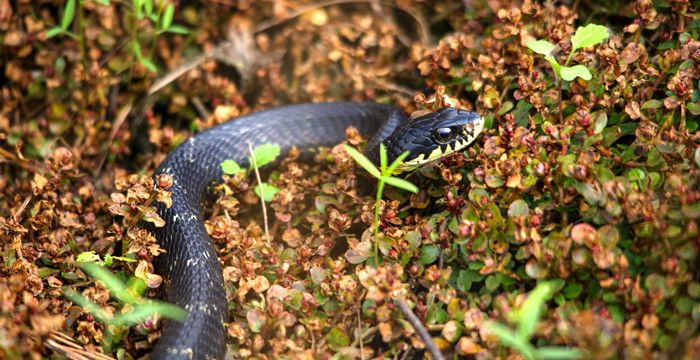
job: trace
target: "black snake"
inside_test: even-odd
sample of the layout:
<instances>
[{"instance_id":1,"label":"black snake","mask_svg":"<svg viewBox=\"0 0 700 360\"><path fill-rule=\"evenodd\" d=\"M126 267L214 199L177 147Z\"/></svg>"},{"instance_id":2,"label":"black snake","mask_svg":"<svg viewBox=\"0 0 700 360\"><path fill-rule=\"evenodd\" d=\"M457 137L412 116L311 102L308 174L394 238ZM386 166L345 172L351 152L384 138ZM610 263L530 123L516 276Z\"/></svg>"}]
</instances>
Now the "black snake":
<instances>
[{"instance_id":1,"label":"black snake","mask_svg":"<svg viewBox=\"0 0 700 360\"><path fill-rule=\"evenodd\" d=\"M165 325L162 335L151 354L152 359L223 359L225 355L226 325L229 317L221 267L204 227L203 209L207 204L211 186L220 183L223 175L220 164L227 159L232 159L242 165L247 165L250 144L254 147L263 144L277 144L285 154L293 145L302 150L339 143L345 139L347 127L352 126L371 138L364 153L377 164L379 142L386 146L389 162L405 151L410 151L401 169L406 171L465 147L473 141L482 129L483 121L479 115L471 112L449 108L413 119L406 118L403 112L392 106L373 103L322 103L285 106L240 117L207 130L191 138L171 152L157 169L156 174L172 174L173 184L170 189L173 202L170 208L158 204L158 214L167 222L164 227L151 229L166 252L157 259L157 270L167 278L167 300L188 310L185 322L170 321Z\"/></svg>"}]
</instances>

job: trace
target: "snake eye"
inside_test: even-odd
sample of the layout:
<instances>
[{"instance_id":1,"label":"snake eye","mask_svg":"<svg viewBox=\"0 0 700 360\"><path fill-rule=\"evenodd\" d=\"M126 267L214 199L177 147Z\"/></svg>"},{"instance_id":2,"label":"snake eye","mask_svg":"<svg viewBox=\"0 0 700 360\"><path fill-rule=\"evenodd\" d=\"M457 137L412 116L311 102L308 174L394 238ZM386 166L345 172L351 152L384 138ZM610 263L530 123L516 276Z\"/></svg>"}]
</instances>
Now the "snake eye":
<instances>
[{"instance_id":1,"label":"snake eye","mask_svg":"<svg viewBox=\"0 0 700 360\"><path fill-rule=\"evenodd\" d=\"M437 142L442 144L447 143L454 139L457 133L451 128L447 127L437 128L433 133L434 138Z\"/></svg>"}]
</instances>

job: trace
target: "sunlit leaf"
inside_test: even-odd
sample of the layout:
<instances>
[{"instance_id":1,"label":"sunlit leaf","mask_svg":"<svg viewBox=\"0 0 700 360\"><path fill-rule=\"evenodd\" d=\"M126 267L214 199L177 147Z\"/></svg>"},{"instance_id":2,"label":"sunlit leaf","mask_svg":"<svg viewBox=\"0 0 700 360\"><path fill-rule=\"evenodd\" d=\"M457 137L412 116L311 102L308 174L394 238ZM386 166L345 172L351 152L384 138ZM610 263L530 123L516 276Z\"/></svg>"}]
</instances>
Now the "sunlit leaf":
<instances>
[{"instance_id":1,"label":"sunlit leaf","mask_svg":"<svg viewBox=\"0 0 700 360\"><path fill-rule=\"evenodd\" d=\"M576 65L571 67L565 66L560 66L560 74L562 79L568 81L573 81L577 76L587 81L591 80L592 76L589 70L583 65Z\"/></svg>"},{"instance_id":2,"label":"sunlit leaf","mask_svg":"<svg viewBox=\"0 0 700 360\"><path fill-rule=\"evenodd\" d=\"M537 348L535 352L537 359L544 360L559 360L578 359L582 358L581 352L576 349L565 347L555 347L545 346Z\"/></svg>"},{"instance_id":3,"label":"sunlit leaf","mask_svg":"<svg viewBox=\"0 0 700 360\"><path fill-rule=\"evenodd\" d=\"M535 348L530 344L528 340L518 336L510 329L500 323L492 322L486 322L484 325L489 332L497 336L501 344L512 348L520 353L526 360L535 360Z\"/></svg>"},{"instance_id":4,"label":"sunlit leaf","mask_svg":"<svg viewBox=\"0 0 700 360\"><path fill-rule=\"evenodd\" d=\"M352 147L348 145L344 145L345 149L352 158L372 176L379 179L382 176L378 168L363 154L358 151Z\"/></svg>"},{"instance_id":5,"label":"sunlit leaf","mask_svg":"<svg viewBox=\"0 0 700 360\"><path fill-rule=\"evenodd\" d=\"M168 4L163 14L161 24L161 28L164 29L169 29L172 24L173 19L174 15L174 6L171 2L170 4Z\"/></svg>"},{"instance_id":6,"label":"sunlit leaf","mask_svg":"<svg viewBox=\"0 0 700 360\"><path fill-rule=\"evenodd\" d=\"M237 162L231 159L228 159L223 161L220 165L223 172L228 175L234 175L236 174L244 171Z\"/></svg>"},{"instance_id":7,"label":"sunlit leaf","mask_svg":"<svg viewBox=\"0 0 700 360\"><path fill-rule=\"evenodd\" d=\"M67 0L61 22L61 27L63 30L67 30L71 23L74 17L76 6L76 0Z\"/></svg>"},{"instance_id":8,"label":"sunlit leaf","mask_svg":"<svg viewBox=\"0 0 700 360\"><path fill-rule=\"evenodd\" d=\"M518 311L519 322L517 332L519 337L527 339L531 337L535 330L540 318L540 314L544 305L545 301L551 297L552 285L547 282L540 283L529 293L527 298L523 305Z\"/></svg>"},{"instance_id":9,"label":"sunlit leaf","mask_svg":"<svg viewBox=\"0 0 700 360\"><path fill-rule=\"evenodd\" d=\"M273 200L274 195L278 193L280 189L274 186L267 183L262 183L261 186L255 186L254 190L256 195L260 198L261 197L260 190L260 189L262 185L263 190L264 200L265 202L269 202Z\"/></svg>"},{"instance_id":10,"label":"sunlit leaf","mask_svg":"<svg viewBox=\"0 0 700 360\"><path fill-rule=\"evenodd\" d=\"M257 166L259 168L274 161L280 156L281 150L280 146L275 144L265 144L257 146L253 151L253 155ZM252 162L250 162L250 167L252 170Z\"/></svg>"},{"instance_id":11,"label":"sunlit leaf","mask_svg":"<svg viewBox=\"0 0 700 360\"><path fill-rule=\"evenodd\" d=\"M382 176L381 180L392 186L408 191L415 193L417 193L418 189L415 185L408 181L401 178L390 176Z\"/></svg>"},{"instance_id":12,"label":"sunlit leaf","mask_svg":"<svg viewBox=\"0 0 700 360\"><path fill-rule=\"evenodd\" d=\"M45 35L48 39L49 38L56 36L63 33L65 30L59 27L54 27L50 29L45 33Z\"/></svg>"},{"instance_id":13,"label":"sunlit leaf","mask_svg":"<svg viewBox=\"0 0 700 360\"><path fill-rule=\"evenodd\" d=\"M553 50L555 45L545 40L530 40L525 44L528 48L536 53L547 56L551 55L552 50Z\"/></svg>"},{"instance_id":14,"label":"sunlit leaf","mask_svg":"<svg viewBox=\"0 0 700 360\"><path fill-rule=\"evenodd\" d=\"M573 37L571 38L572 48L571 53L578 49L587 47L602 43L610 36L608 30L605 26L594 24L588 24L587 26L579 27Z\"/></svg>"}]
</instances>

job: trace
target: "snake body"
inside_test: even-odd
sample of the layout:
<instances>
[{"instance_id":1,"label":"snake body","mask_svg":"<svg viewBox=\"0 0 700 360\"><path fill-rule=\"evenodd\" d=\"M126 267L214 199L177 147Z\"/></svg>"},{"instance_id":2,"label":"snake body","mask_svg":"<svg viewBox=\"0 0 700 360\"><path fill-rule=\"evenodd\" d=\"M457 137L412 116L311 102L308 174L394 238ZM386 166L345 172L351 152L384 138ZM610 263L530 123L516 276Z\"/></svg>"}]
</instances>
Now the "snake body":
<instances>
[{"instance_id":1,"label":"snake body","mask_svg":"<svg viewBox=\"0 0 700 360\"><path fill-rule=\"evenodd\" d=\"M228 311L221 266L204 227L203 210L208 204L211 186L221 182L223 173L220 164L229 158L244 166L248 165L249 143L254 147L263 144L278 144L283 154L294 146L302 150L339 143L345 139L346 128L352 126L371 138L365 151L369 158L377 164L379 143L385 143L390 161L406 150L411 152L406 161L406 170L435 158L435 148L442 155L459 149L469 144L481 130L481 118L476 114L450 108L416 119L409 119L396 107L372 103L322 103L286 106L247 115L211 128L191 138L172 151L156 170L156 174L170 174L174 180L171 187L172 207L157 204L157 211L167 225L151 229L166 252L157 259L156 268L166 279L167 300L189 311L184 322L170 321L165 324L162 335L151 354L152 359L223 359L225 355L226 324L228 320ZM461 133L443 142L446 127ZM440 141L436 142L435 133Z\"/></svg>"}]
</instances>

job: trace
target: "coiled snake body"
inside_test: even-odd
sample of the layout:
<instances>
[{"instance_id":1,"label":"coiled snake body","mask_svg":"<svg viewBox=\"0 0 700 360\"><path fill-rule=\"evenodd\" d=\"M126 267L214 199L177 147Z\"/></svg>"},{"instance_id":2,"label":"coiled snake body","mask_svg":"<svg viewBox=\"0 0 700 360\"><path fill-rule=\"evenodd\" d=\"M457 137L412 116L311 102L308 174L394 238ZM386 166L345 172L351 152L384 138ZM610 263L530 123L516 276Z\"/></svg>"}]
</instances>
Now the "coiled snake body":
<instances>
[{"instance_id":1,"label":"coiled snake body","mask_svg":"<svg viewBox=\"0 0 700 360\"><path fill-rule=\"evenodd\" d=\"M482 128L483 122L480 116L474 113L448 108L414 119L409 119L395 107L373 103L323 103L286 106L240 117L207 130L193 137L174 150L158 167L156 174L172 174L173 184L170 189L173 202L170 208L158 204L158 214L167 222L164 227L151 229L166 252L157 259L157 270L167 278L167 300L184 308L189 312L184 322L170 321L165 325L162 335L151 354L152 359L223 359L225 355L226 323L229 317L221 267L203 224L203 209L207 204L210 186L220 183L223 174L220 165L225 159L232 159L242 165L247 164L249 143L254 147L263 144L277 144L285 154L293 145L302 150L320 146L334 145L344 140L346 127L353 126L362 134L372 136L364 153L377 164L379 143L385 143L390 161L405 151L410 152L400 170L409 170L465 147L473 141Z\"/></svg>"}]
</instances>

